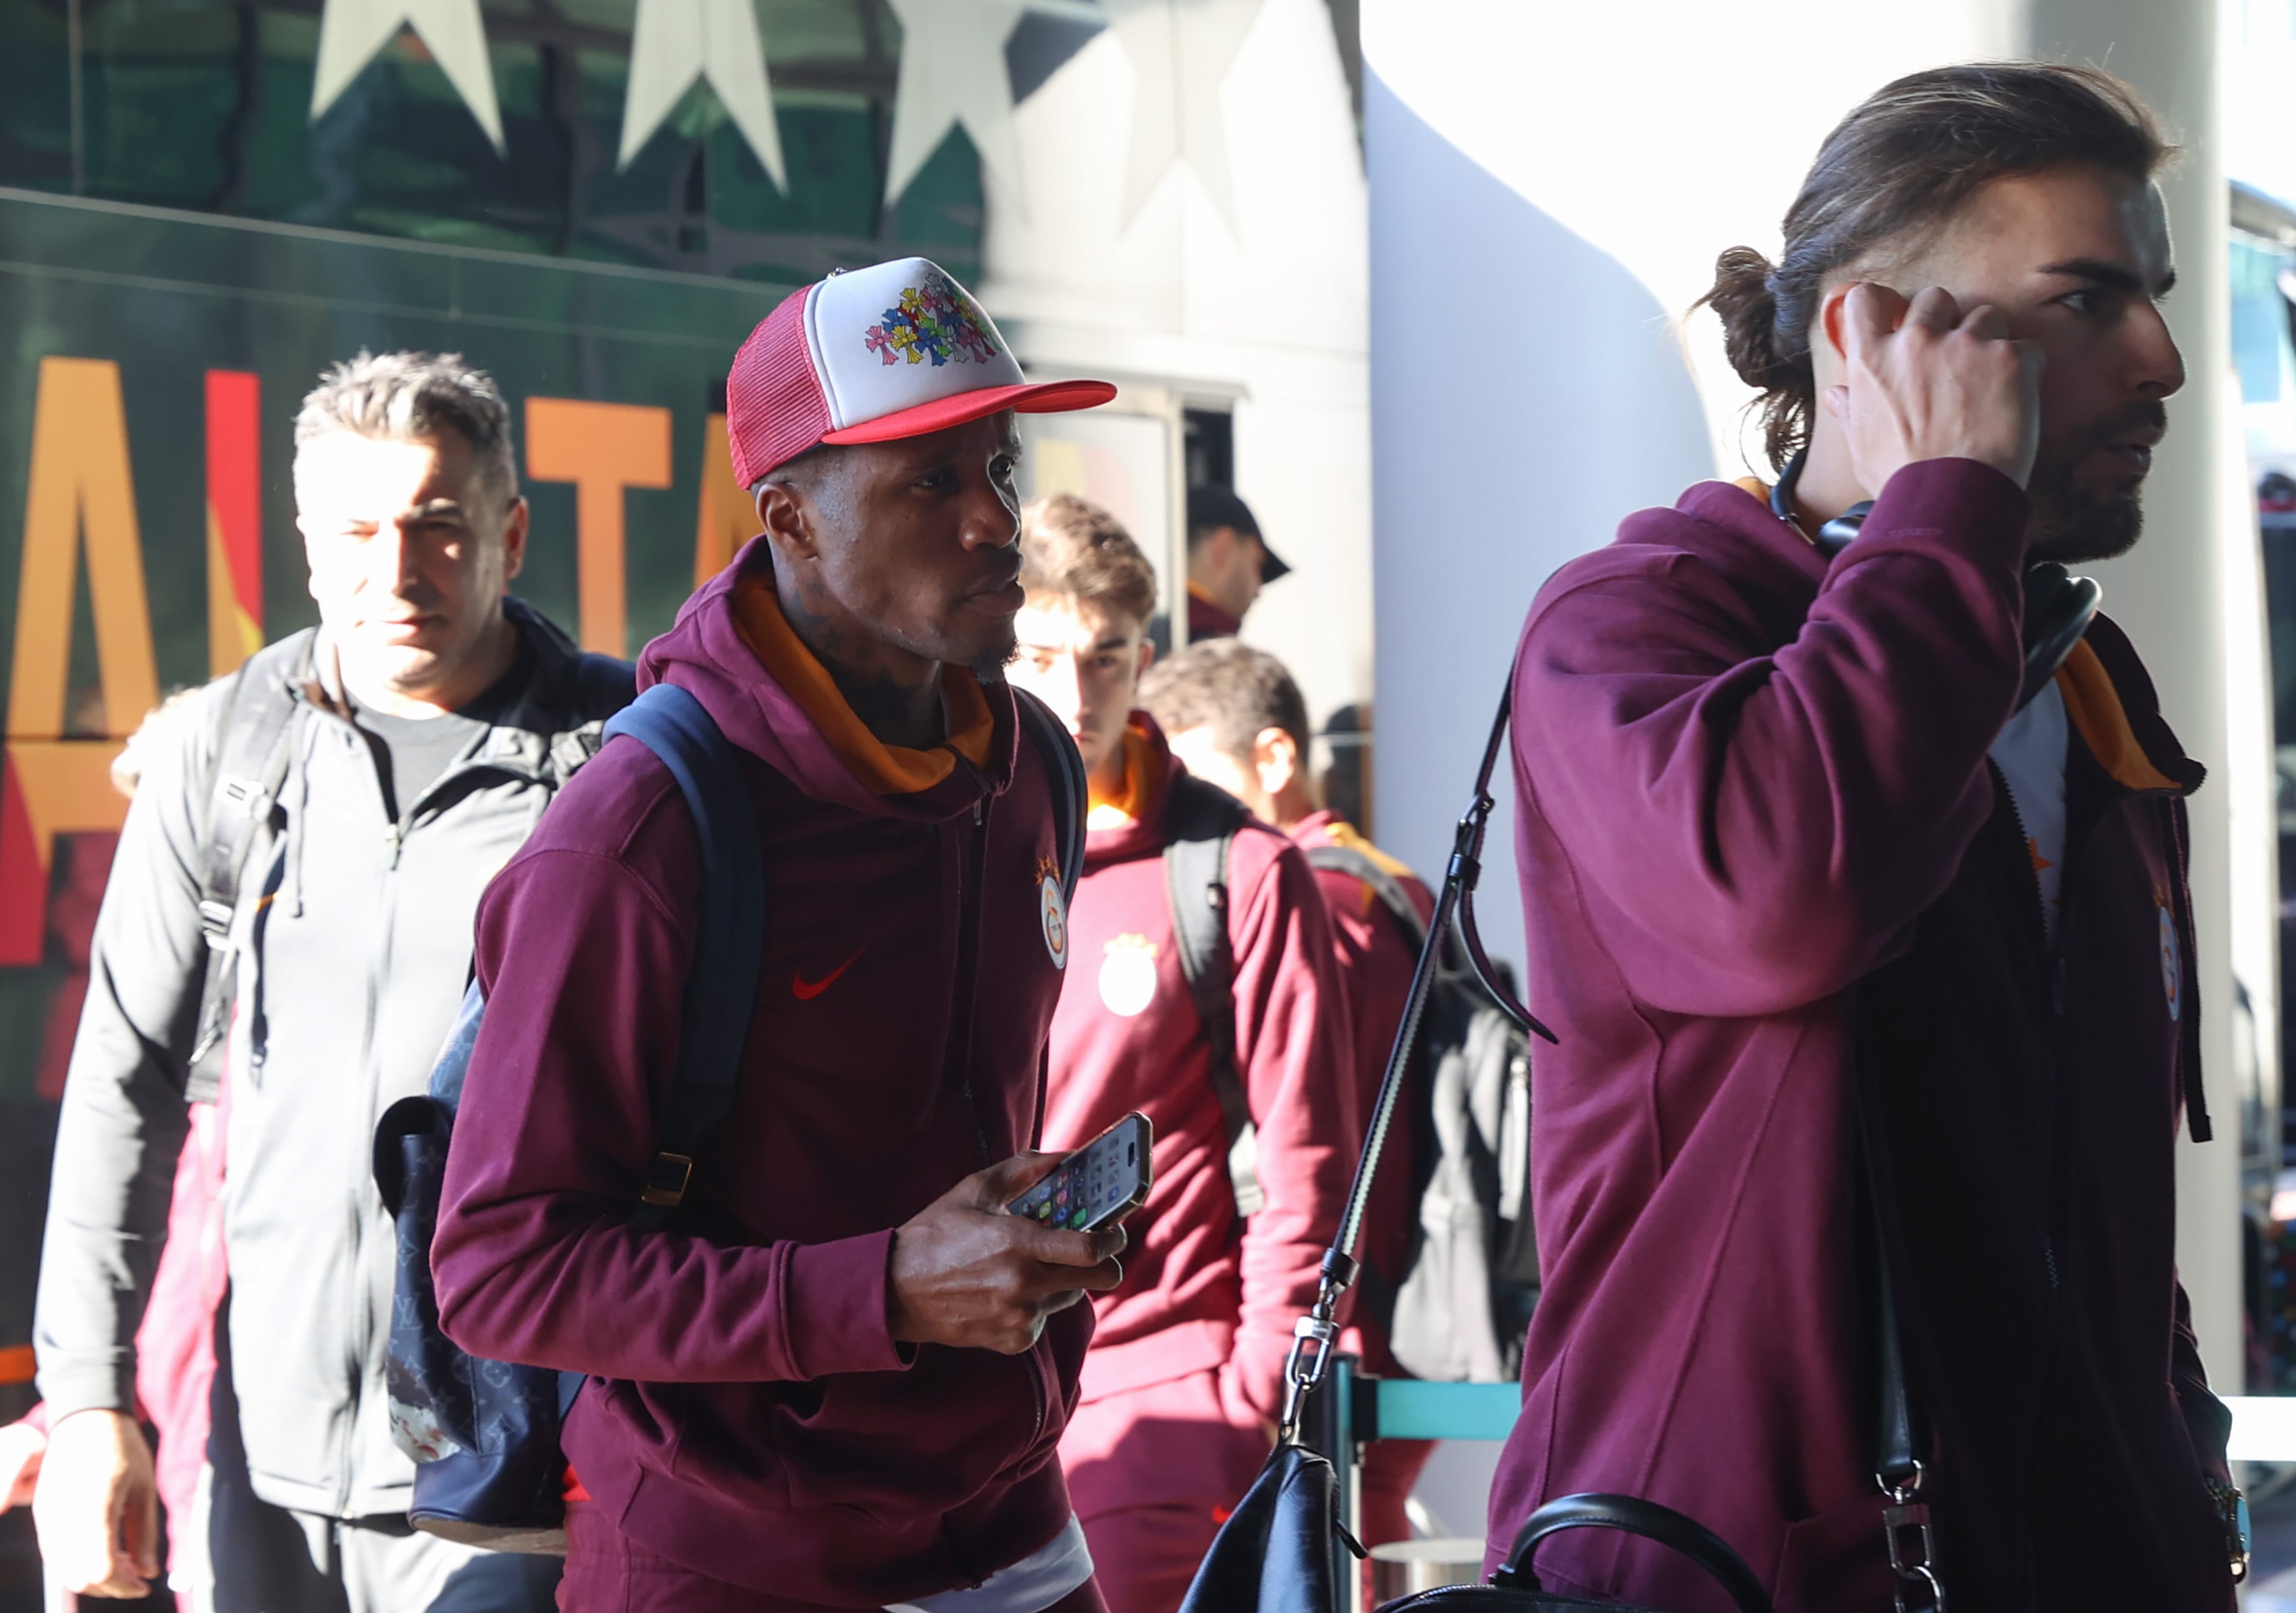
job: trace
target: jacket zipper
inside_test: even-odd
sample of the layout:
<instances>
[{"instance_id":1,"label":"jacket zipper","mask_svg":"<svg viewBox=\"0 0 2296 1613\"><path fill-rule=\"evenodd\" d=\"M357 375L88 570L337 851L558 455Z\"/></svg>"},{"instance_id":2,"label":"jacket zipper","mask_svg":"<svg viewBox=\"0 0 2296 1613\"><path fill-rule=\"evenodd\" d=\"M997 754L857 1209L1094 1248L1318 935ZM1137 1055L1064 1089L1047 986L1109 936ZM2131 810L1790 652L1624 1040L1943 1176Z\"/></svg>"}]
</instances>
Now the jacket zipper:
<instances>
[{"instance_id":1,"label":"jacket zipper","mask_svg":"<svg viewBox=\"0 0 2296 1613\"><path fill-rule=\"evenodd\" d=\"M974 802L970 853L960 838L957 860L957 937L959 951L950 1015L950 1033L944 1070L957 1076L972 1127L976 1152L976 1168L986 1168L996 1161L972 1083L973 1000L977 978L988 832L986 798Z\"/></svg>"},{"instance_id":2,"label":"jacket zipper","mask_svg":"<svg viewBox=\"0 0 2296 1613\"><path fill-rule=\"evenodd\" d=\"M383 835L386 854L378 909L376 962L369 975L365 1021L359 1065L364 1074L366 1113L363 1135L372 1136L378 1118L375 1108L380 1073L375 1066L375 1037L381 998L387 990L393 961L398 876L406 843L418 811L441 787L472 771L505 769L475 760L447 769L394 819L386 821ZM371 1347L375 1323L365 1278L366 1214L362 1192L354 1194L351 1212L350 1263L354 1294L353 1340ZM348 1510L355 1478L356 1448L365 1404L367 1355L363 1350L353 1362L348 1410L339 1469L338 1513ZM365 735L352 727L352 739L372 761L372 750ZM389 810L376 773L377 804ZM368 1180L364 1171L357 1178L363 1182Z\"/></svg>"},{"instance_id":3,"label":"jacket zipper","mask_svg":"<svg viewBox=\"0 0 2296 1613\"><path fill-rule=\"evenodd\" d=\"M959 852L959 957L957 998L953 1007L950 1057L962 1074L962 1090L972 1128L979 1165L984 1168L996 1161L972 1079L973 1028L972 1003L977 976L988 849L989 797L977 797L972 811L971 859ZM1042 1437L1050 1411L1042 1354L1046 1344L1041 1335L1028 1352L1028 1375L1032 1393L1033 1416L1029 1449Z\"/></svg>"},{"instance_id":4,"label":"jacket zipper","mask_svg":"<svg viewBox=\"0 0 2296 1613\"><path fill-rule=\"evenodd\" d=\"M2045 895L2033 860L2033 840L2000 765L1988 755L1987 764L1999 799L2006 806L2015 834L2018 860L2032 893L2032 913L2039 923L2039 940L2045 961L2044 989L2049 1001L2049 1054L2043 1077L2042 1184L2044 1196L2041 1252L2048 1288L2053 1296L2062 1290L2062 1276L2054 1248L2054 1164L2055 1122L2057 1017L2062 1014L2062 959L2051 942ZM2063 897L2070 886L2061 869L2060 934L2065 919Z\"/></svg>"}]
</instances>

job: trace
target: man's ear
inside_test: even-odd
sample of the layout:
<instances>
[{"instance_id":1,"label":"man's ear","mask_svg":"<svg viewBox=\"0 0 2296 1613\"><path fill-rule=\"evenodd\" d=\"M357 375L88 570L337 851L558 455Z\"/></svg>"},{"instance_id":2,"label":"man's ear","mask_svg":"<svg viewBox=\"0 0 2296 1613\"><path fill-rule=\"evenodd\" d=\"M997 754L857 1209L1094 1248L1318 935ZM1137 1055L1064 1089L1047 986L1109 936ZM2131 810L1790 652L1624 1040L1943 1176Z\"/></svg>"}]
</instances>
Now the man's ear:
<instances>
[{"instance_id":1,"label":"man's ear","mask_svg":"<svg viewBox=\"0 0 2296 1613\"><path fill-rule=\"evenodd\" d=\"M1836 286L1826 292L1822 300L1817 324L1823 342L1813 342L1811 355L1814 372L1819 374L1840 374L1846 359L1845 305L1848 295L1859 282L1852 279Z\"/></svg>"},{"instance_id":2,"label":"man's ear","mask_svg":"<svg viewBox=\"0 0 2296 1613\"><path fill-rule=\"evenodd\" d=\"M808 493L793 482L768 481L758 485L754 498L760 530L778 552L787 557L813 559L819 555L813 504Z\"/></svg>"},{"instance_id":3,"label":"man's ear","mask_svg":"<svg viewBox=\"0 0 2296 1613\"><path fill-rule=\"evenodd\" d=\"M1188 580L1209 587L1216 580L1218 558L1214 551L1223 533L1218 530L1203 534L1200 539L1192 534L1186 558Z\"/></svg>"},{"instance_id":4,"label":"man's ear","mask_svg":"<svg viewBox=\"0 0 2296 1613\"><path fill-rule=\"evenodd\" d=\"M1271 727L1261 730L1253 742L1252 762L1261 788L1270 798L1279 798L1299 773L1300 762L1297 744L1291 734L1279 728Z\"/></svg>"},{"instance_id":5,"label":"man's ear","mask_svg":"<svg viewBox=\"0 0 2296 1613\"><path fill-rule=\"evenodd\" d=\"M1156 650L1153 641L1144 636L1138 646L1136 681L1145 673L1154 660Z\"/></svg>"},{"instance_id":6,"label":"man's ear","mask_svg":"<svg viewBox=\"0 0 2296 1613\"><path fill-rule=\"evenodd\" d=\"M504 578L505 585L521 573L529 527L529 506L523 496L514 499L503 524L502 536L504 546Z\"/></svg>"}]
</instances>

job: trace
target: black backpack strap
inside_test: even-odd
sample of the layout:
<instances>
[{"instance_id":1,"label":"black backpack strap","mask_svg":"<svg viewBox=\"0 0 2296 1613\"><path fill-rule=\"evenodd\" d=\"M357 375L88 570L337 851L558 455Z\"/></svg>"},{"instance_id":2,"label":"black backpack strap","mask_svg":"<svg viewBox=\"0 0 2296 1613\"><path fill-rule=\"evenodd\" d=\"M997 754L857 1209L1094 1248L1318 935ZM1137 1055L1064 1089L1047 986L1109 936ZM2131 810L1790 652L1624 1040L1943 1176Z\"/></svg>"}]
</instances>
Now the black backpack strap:
<instances>
[{"instance_id":1,"label":"black backpack strap","mask_svg":"<svg viewBox=\"0 0 2296 1613\"><path fill-rule=\"evenodd\" d=\"M764 925L762 853L752 799L736 750L692 694L674 685L656 684L607 722L605 740L626 735L650 748L676 778L694 821L701 862L700 900L693 958L685 989L679 1058L656 1116L655 1146L633 1223L658 1228L680 1204L691 1186L695 1150L734 1107L761 959Z\"/></svg>"},{"instance_id":2,"label":"black backpack strap","mask_svg":"<svg viewBox=\"0 0 2296 1613\"><path fill-rule=\"evenodd\" d=\"M252 849L273 814L291 761L293 721L299 701L296 686L309 676L316 630L310 630L250 659L231 679L201 817L202 869L198 912L207 951L195 1039L186 1074L185 1095L188 1103L213 1102L218 1098L236 994L238 944L232 932L242 881Z\"/></svg>"},{"instance_id":3,"label":"black backpack strap","mask_svg":"<svg viewBox=\"0 0 2296 1613\"><path fill-rule=\"evenodd\" d=\"M1239 1217L1248 1219L1266 1204L1257 1169L1256 1129L1237 1063L1233 948L1229 929L1228 863L1234 835L1250 817L1242 804L1216 787L1184 772L1175 773L1167 806L1165 861L1169 901L1179 961L1210 1050L1210 1078L1220 1106L1229 1142L1227 1169Z\"/></svg>"},{"instance_id":4,"label":"black backpack strap","mask_svg":"<svg viewBox=\"0 0 2296 1613\"><path fill-rule=\"evenodd\" d=\"M1355 846L1329 844L1308 849L1307 857L1313 868L1341 872L1368 886L1396 921L1414 954L1424 944L1426 931L1419 912L1399 880L1368 854Z\"/></svg>"},{"instance_id":5,"label":"black backpack strap","mask_svg":"<svg viewBox=\"0 0 2296 1613\"><path fill-rule=\"evenodd\" d=\"M1063 906L1072 902L1083 867L1088 782L1080 754L1063 724L1036 696L1016 687L1012 690L1018 722L1037 748L1046 766L1054 815L1055 844L1058 849Z\"/></svg>"}]
</instances>

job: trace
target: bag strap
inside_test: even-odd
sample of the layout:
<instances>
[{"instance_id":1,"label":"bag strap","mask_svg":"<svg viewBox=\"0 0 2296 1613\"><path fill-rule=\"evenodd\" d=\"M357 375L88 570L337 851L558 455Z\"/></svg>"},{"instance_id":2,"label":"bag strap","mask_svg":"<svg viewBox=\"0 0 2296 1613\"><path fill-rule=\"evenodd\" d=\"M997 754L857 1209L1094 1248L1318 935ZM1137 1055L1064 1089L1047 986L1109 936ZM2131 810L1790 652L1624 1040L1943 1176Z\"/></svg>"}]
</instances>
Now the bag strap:
<instances>
[{"instance_id":1,"label":"bag strap","mask_svg":"<svg viewBox=\"0 0 2296 1613\"><path fill-rule=\"evenodd\" d=\"M1740 1613L1772 1613L1772 1603L1763 1585L1729 1544L1697 1521L1659 1503L1620 1494L1588 1493L1561 1497L1538 1508L1518 1533L1505 1563L1491 1576L1493 1585L1537 1592L1541 1588L1530 1565L1536 1545L1552 1535L1583 1528L1601 1528L1622 1532L1660 1543L1691 1559L1729 1595Z\"/></svg>"},{"instance_id":2,"label":"bag strap","mask_svg":"<svg viewBox=\"0 0 2296 1613\"><path fill-rule=\"evenodd\" d=\"M291 764L293 720L299 704L296 687L310 676L316 628L246 661L229 681L217 749L208 771L200 839L202 853L198 912L207 949L195 1035L186 1074L184 1099L191 1103L211 1103L218 1099L236 991L238 948L232 933L242 880L254 845L271 816Z\"/></svg>"},{"instance_id":3,"label":"bag strap","mask_svg":"<svg viewBox=\"0 0 2296 1613\"><path fill-rule=\"evenodd\" d=\"M1234 838L1250 815L1241 802L1215 786L1182 771L1173 776L1166 809L1166 842L1163 856L1178 960L1210 1049L1209 1076L1221 1110L1228 1141L1227 1173L1240 1221L1264 1208L1266 1195L1257 1170L1256 1128L1237 1064L1233 945L1229 929L1228 867Z\"/></svg>"},{"instance_id":4,"label":"bag strap","mask_svg":"<svg viewBox=\"0 0 2296 1613\"><path fill-rule=\"evenodd\" d=\"M658 1228L680 1204L692 1184L694 1155L702 1140L732 1111L737 1094L740 1064L754 1000L763 940L763 866L754 805L737 752L693 695L665 682L652 686L605 724L604 740L626 736L651 750L676 780L695 826L701 863L700 900L693 963L685 989L679 1058L655 1117L655 1146L634 1223Z\"/></svg>"},{"instance_id":5,"label":"bag strap","mask_svg":"<svg viewBox=\"0 0 2296 1613\"><path fill-rule=\"evenodd\" d=\"M1306 854L1312 868L1342 873L1367 885L1394 919L1414 952L1425 943L1426 929L1416 909L1399 880L1358 847L1326 844L1309 849Z\"/></svg>"},{"instance_id":6,"label":"bag strap","mask_svg":"<svg viewBox=\"0 0 2296 1613\"><path fill-rule=\"evenodd\" d=\"M1419 957L1337 1235L1324 1255L1316 1298L1309 1313L1295 1324L1293 1344L1286 1366L1285 1401L1278 1432L1281 1442L1295 1440L1307 1396L1321 1383L1338 1338L1337 1306L1361 1271L1353 1253L1389 1131L1406 1080L1427 1001L1441 963L1442 940L1456 918L1470 965L1498 1006L1527 1031L1554 1043L1554 1034L1523 1008L1489 960L1477 932L1470 896L1481 871L1480 853L1495 801L1488 789L1508 728L1512 685L1502 696L1478 771L1473 798L1456 827L1453 851Z\"/></svg>"},{"instance_id":7,"label":"bag strap","mask_svg":"<svg viewBox=\"0 0 2296 1613\"><path fill-rule=\"evenodd\" d=\"M1878 1395L1874 1477L1884 1499L1882 1517L1889 1560L1897 1582L1893 1588L1897 1613L1943 1613L1948 1601L1937 1567L1933 1527L1928 1505L1919 1498L1926 1470L1920 1453L1928 1444L1907 1381L1885 1214L1887 1162L1882 1141L1879 1107L1866 1078L1866 1060L1853 1059L1851 1090L1857 1140L1856 1185L1874 1306Z\"/></svg>"},{"instance_id":8,"label":"bag strap","mask_svg":"<svg viewBox=\"0 0 2296 1613\"><path fill-rule=\"evenodd\" d=\"M1065 726L1034 695L1014 687L1013 693L1018 721L1039 751L1048 772L1054 815L1055 844L1058 849L1063 909L1070 904L1082 873L1089 782L1079 753Z\"/></svg>"}]
</instances>

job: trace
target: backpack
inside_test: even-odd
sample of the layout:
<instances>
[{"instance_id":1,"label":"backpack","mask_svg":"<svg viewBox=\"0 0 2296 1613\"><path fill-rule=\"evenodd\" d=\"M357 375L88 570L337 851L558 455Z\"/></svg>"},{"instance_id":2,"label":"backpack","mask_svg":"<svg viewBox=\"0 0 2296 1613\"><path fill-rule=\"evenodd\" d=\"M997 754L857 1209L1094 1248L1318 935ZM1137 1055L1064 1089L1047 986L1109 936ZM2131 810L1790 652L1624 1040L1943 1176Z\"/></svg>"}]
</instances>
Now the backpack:
<instances>
[{"instance_id":1,"label":"backpack","mask_svg":"<svg viewBox=\"0 0 2296 1613\"><path fill-rule=\"evenodd\" d=\"M1163 858L1178 962L1210 1049L1210 1080L1219 1105L1228 1144L1226 1167L1240 1225L1264 1206L1266 1195L1257 1170L1256 1128L1236 1060L1233 944L1229 930L1228 862L1234 835L1250 819L1249 809L1227 793L1186 772L1174 773L1166 810L1166 841Z\"/></svg>"},{"instance_id":2,"label":"backpack","mask_svg":"<svg viewBox=\"0 0 2296 1613\"><path fill-rule=\"evenodd\" d=\"M201 883L198 908L207 953L184 1091L187 1103L213 1103L219 1094L238 985L239 942L232 932L250 857L275 815L294 750L294 718L314 675L318 630L311 627L255 652L229 679L201 817ZM504 601L505 613L517 628L540 636L571 658L570 671L575 707L590 720L564 737L551 756L552 788L559 787L600 744L599 724L631 699L633 674L628 663L596 653L580 653L556 626L514 597Z\"/></svg>"},{"instance_id":3,"label":"backpack","mask_svg":"<svg viewBox=\"0 0 2296 1613\"><path fill-rule=\"evenodd\" d=\"M485 1009L484 993L474 980L435 1067L429 1093L394 1103L377 1129L375 1179L397 1226L397 1283L387 1368L393 1438L417 1464L409 1521L428 1534L497 1550L562 1553L565 1474L560 1431L585 1380L582 1374L470 1357L441 1331L430 1256L454 1120ZM633 1225L658 1229L684 1201L700 1144L733 1107L763 946L764 916L758 900L764 876L753 804L736 752L694 696L671 684L656 684L605 726L605 739L625 734L652 749L675 777L694 821L702 865L694 963L685 989L681 1054L655 1118L656 1151L631 1214ZM1049 770L1063 898L1072 898L1082 861L1086 776L1065 728L1029 695L1013 690L1017 714Z\"/></svg>"},{"instance_id":4,"label":"backpack","mask_svg":"<svg viewBox=\"0 0 2296 1613\"><path fill-rule=\"evenodd\" d=\"M1363 1273L1364 1304L1385 1328L1395 1360L1414 1377L1435 1382L1513 1382L1539 1285L1538 1250L1528 1194L1530 1106L1529 1038L1461 957L1456 936L1448 936L1432 960L1434 972L1418 1030L1411 1098L1416 1125L1412 1196L1418 1211L1411 1252L1401 1274ZM1395 921L1415 958L1424 947L1427 931L1401 883L1358 848L1324 845L1308 852L1312 866L1343 872L1368 885Z\"/></svg>"}]
</instances>

